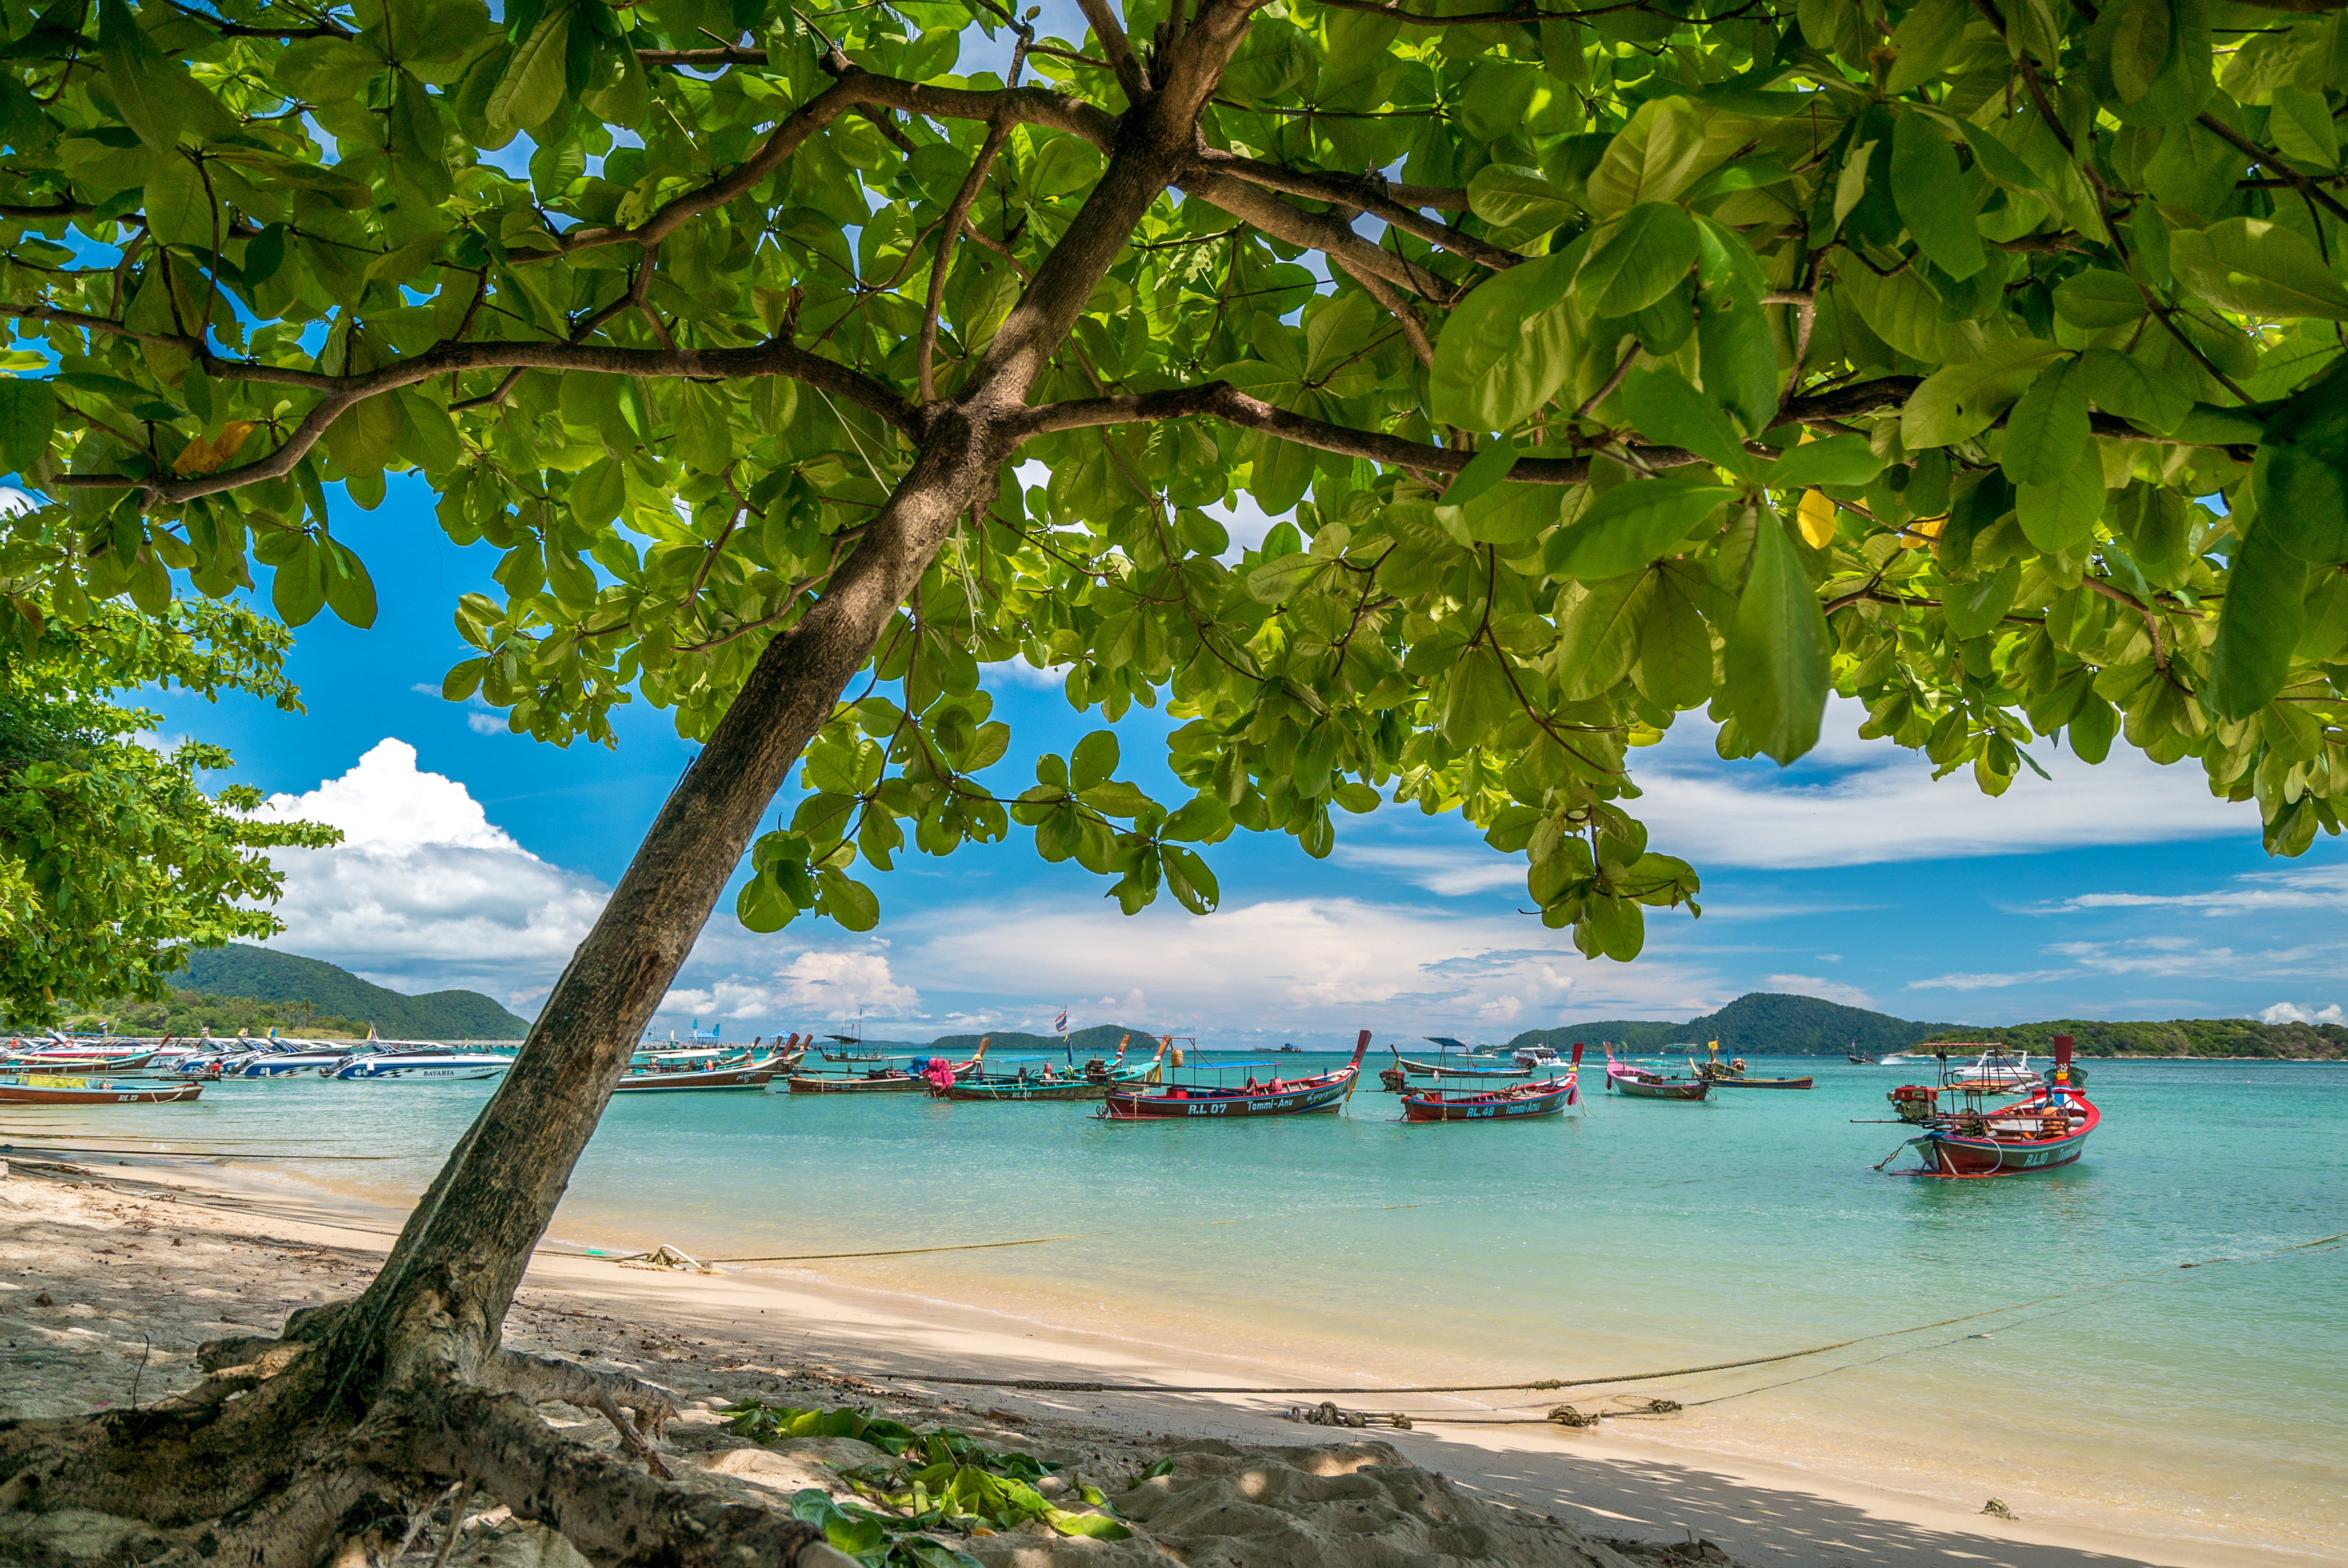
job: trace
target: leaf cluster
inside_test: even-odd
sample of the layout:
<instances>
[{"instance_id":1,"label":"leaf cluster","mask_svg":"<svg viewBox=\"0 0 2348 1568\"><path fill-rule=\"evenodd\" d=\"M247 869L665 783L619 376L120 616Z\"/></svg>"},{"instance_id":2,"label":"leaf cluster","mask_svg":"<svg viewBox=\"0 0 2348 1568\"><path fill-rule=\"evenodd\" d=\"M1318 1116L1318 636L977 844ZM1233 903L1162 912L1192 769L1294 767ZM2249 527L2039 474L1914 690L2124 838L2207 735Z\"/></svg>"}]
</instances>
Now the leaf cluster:
<instances>
[{"instance_id":1,"label":"leaf cluster","mask_svg":"<svg viewBox=\"0 0 2348 1568\"><path fill-rule=\"evenodd\" d=\"M809 909L867 929L879 906L851 868L1032 831L1038 851L1104 876L1122 908L1217 901L1203 847L1242 827L1329 853L1338 816L1396 800L1462 814L1527 866L1527 897L1588 955L1635 956L1649 909L1695 904L1694 870L1645 842L1631 759L1691 711L1714 720L1723 756L1804 755L1831 692L1866 704L1867 730L2002 794L2048 743L2097 762L2120 740L2260 807L2270 850L2296 855L2348 802L2348 273L2343 17L2216 0L1807 0L1778 9L1213 0L1193 13L1143 0L1070 41L989 0L903 0L810 14L764 0L530 0L494 16L477 0L100 5L10 14L0 97L0 303L18 323L19 380L0 384L5 458L58 497L0 539L0 601L27 623L242 589L261 559L283 619L373 617L366 567L326 528L324 485L376 506L392 471L423 476L448 538L497 548L499 592L462 600L450 698L482 697L537 737L610 739L610 708L641 695L706 736L767 648L813 615L865 550L911 550L920 568L805 763L808 799L759 846L742 918L768 930ZM1118 781L1112 739L995 783L1013 744L980 685L983 666L1014 658L1059 673L1077 712L1164 706L1180 801ZM1258 545L1235 546L1221 519L1243 498L1279 521ZM982 425L989 484L943 477ZM1151 140L1178 93L1196 124Z\"/></svg>"}]
</instances>

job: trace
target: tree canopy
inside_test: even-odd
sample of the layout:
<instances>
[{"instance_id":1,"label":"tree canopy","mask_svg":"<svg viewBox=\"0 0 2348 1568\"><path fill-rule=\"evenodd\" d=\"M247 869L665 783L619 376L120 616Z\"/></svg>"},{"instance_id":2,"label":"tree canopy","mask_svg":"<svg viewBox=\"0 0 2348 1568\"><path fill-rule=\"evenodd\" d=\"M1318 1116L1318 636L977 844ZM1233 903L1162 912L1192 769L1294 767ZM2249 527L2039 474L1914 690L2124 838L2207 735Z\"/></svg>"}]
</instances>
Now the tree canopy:
<instances>
[{"instance_id":1,"label":"tree canopy","mask_svg":"<svg viewBox=\"0 0 2348 1568\"><path fill-rule=\"evenodd\" d=\"M246 609L199 600L152 618L126 605L103 605L79 626L54 620L21 646L0 645L0 1017L19 1023L47 1022L75 999L161 999L191 948L272 935L284 927L264 907L281 885L265 850L335 843L340 834L317 824L253 820L261 794L238 784L207 794L196 775L232 764L224 749L189 739L167 750L149 734L158 715L108 701L110 692L176 685L208 698L231 690L299 707L280 670L288 633Z\"/></svg>"},{"instance_id":2,"label":"tree canopy","mask_svg":"<svg viewBox=\"0 0 2348 1568\"><path fill-rule=\"evenodd\" d=\"M821 11L744 0L359 0L6 5L0 307L18 323L17 380L0 387L0 456L60 500L9 529L0 572L19 630L244 587L260 560L283 618L373 618L366 569L329 529L325 486L377 506L390 470L422 474L451 539L493 543L503 597L466 595L454 615L475 652L448 676L544 740L608 739L610 708L639 693L705 736L773 641L869 569L880 609L843 634L868 679L819 724L795 820L759 840L741 918L770 929L809 909L866 929L878 900L851 870L1032 828L1039 852L1099 872L1128 912L1166 890L1197 911L1218 897L1201 847L1245 827L1329 852L1336 816L1394 798L1463 814L1528 866L1529 897L1591 955L1635 956L1647 907L1693 902L1694 870L1645 843L1632 759L1684 712L1707 711L1725 756L1802 756L1834 691L1867 704L1867 730L2001 793L2047 739L2098 762L2118 738L2260 806L2277 854L2339 828L2348 627L2342 15L2211 0L1803 0L1788 5L1357 0L1084 2L1085 36L1056 39L995 0L897 0ZM1113 734L1016 765L979 672L1010 657L1061 671L1080 712L1166 704L1180 801L1120 781ZM1258 548L1235 548L1217 511L1243 496L1280 520Z\"/></svg>"}]
</instances>

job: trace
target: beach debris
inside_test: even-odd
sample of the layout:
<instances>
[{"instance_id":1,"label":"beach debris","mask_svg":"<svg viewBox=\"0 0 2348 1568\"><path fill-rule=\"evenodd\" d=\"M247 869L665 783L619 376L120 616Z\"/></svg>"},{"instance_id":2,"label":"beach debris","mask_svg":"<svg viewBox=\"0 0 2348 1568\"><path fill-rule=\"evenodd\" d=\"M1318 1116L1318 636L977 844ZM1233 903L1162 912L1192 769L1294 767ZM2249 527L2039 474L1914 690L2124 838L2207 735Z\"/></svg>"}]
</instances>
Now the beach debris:
<instances>
[{"instance_id":1,"label":"beach debris","mask_svg":"<svg viewBox=\"0 0 2348 1568\"><path fill-rule=\"evenodd\" d=\"M1985 1515L1993 1516L2003 1520L2013 1521L2019 1518L2006 1503L1993 1496L1987 1501L1982 1512Z\"/></svg>"},{"instance_id":2,"label":"beach debris","mask_svg":"<svg viewBox=\"0 0 2348 1568\"><path fill-rule=\"evenodd\" d=\"M1561 1404L1551 1409L1546 1419L1560 1425L1575 1429L1596 1427L1603 1418L1600 1412L1582 1413L1570 1405Z\"/></svg>"},{"instance_id":3,"label":"beach debris","mask_svg":"<svg viewBox=\"0 0 2348 1568\"><path fill-rule=\"evenodd\" d=\"M687 1271L702 1274L714 1274L716 1270L672 1245L664 1243L651 1251L621 1256L615 1260L621 1267L645 1269Z\"/></svg>"}]
</instances>

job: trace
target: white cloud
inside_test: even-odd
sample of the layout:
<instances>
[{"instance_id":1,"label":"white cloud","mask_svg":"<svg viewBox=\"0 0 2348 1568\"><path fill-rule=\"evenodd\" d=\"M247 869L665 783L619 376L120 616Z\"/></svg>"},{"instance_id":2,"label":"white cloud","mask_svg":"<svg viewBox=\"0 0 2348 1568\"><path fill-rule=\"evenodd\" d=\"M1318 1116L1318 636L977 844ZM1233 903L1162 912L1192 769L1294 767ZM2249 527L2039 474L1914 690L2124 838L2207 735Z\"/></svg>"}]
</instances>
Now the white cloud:
<instances>
[{"instance_id":1,"label":"white cloud","mask_svg":"<svg viewBox=\"0 0 2348 1568\"><path fill-rule=\"evenodd\" d=\"M1814 956L1818 961L1830 963L1839 963L1844 961L1844 956L1840 954L1818 954Z\"/></svg>"},{"instance_id":2,"label":"white cloud","mask_svg":"<svg viewBox=\"0 0 2348 1568\"><path fill-rule=\"evenodd\" d=\"M2260 1016L2262 1021L2271 1024L2291 1023L2327 1024L2337 1025L2348 1021L2348 1017L2340 1004L2333 1004L2317 1010L2312 1010L2292 1002L2278 1002L2263 1010Z\"/></svg>"},{"instance_id":3,"label":"white cloud","mask_svg":"<svg viewBox=\"0 0 2348 1568\"><path fill-rule=\"evenodd\" d=\"M1872 1009L1876 1005L1870 994L1859 987L1816 977L1787 973L1768 975L1765 978L1767 988L1772 990L1809 996L1858 1008Z\"/></svg>"},{"instance_id":4,"label":"white cloud","mask_svg":"<svg viewBox=\"0 0 2348 1568\"><path fill-rule=\"evenodd\" d=\"M1583 960L1567 937L1528 919L1456 915L1442 909L1334 898L1294 898L1227 907L1212 916L1192 917L1161 905L1128 920L1040 902L1015 907L965 906L919 921L919 934L901 929L899 958L927 989L971 998L1000 997L1014 1015L1040 998L1101 996L1104 1008L1132 1012L1115 1020L1159 1025L1174 1030L1331 1028L1360 1020L1385 1032L1457 1031L1468 1019L1511 1031L1578 1018L1626 1016L1626 1011L1686 1017L1727 1000L1712 978L1655 953L1629 967ZM1122 1003L1107 999L1131 987ZM1133 982L1147 979L1146 999Z\"/></svg>"},{"instance_id":5,"label":"white cloud","mask_svg":"<svg viewBox=\"0 0 2348 1568\"><path fill-rule=\"evenodd\" d=\"M2079 971L2071 968L2012 972L1953 972L1929 979L1908 982L1903 989L1910 990L1932 989L1966 991L2035 984L2076 975Z\"/></svg>"},{"instance_id":6,"label":"white cloud","mask_svg":"<svg viewBox=\"0 0 2348 1568\"><path fill-rule=\"evenodd\" d=\"M2115 892L2081 895L2049 907L2052 912L2115 908L2176 908L2199 910L2210 917L2310 909L2348 909L2348 865L2242 874L2231 879L2233 886L2219 890L2179 895L2149 895Z\"/></svg>"},{"instance_id":7,"label":"white cloud","mask_svg":"<svg viewBox=\"0 0 2348 1568\"><path fill-rule=\"evenodd\" d=\"M1650 826L1653 846L1705 866L1814 867L2035 851L2088 845L2137 843L2256 833L2256 807L2212 798L2198 766L2160 767L2122 744L2104 764L2090 766L2047 744L2033 749L2053 783L2024 771L2003 797L1986 797L1972 783L1969 768L1938 782L1923 755L1857 735L1867 714L1857 702L1837 698L1829 705L1819 747L1794 771L1780 774L1765 763L1722 764L1712 753L1713 728L1695 714L1684 715L1663 744L1632 756L1633 775L1645 795L1630 808Z\"/></svg>"},{"instance_id":8,"label":"white cloud","mask_svg":"<svg viewBox=\"0 0 2348 1568\"><path fill-rule=\"evenodd\" d=\"M473 986L512 1006L541 995L591 926L609 893L598 881L542 861L494 825L461 782L418 769L415 747L388 738L366 753L347 773L300 795L273 794L261 811L264 817L324 821L344 831L343 844L321 850L280 850L272 856L285 876L284 894L274 909L289 928L272 944L285 950L326 958L401 989Z\"/></svg>"},{"instance_id":9,"label":"white cloud","mask_svg":"<svg viewBox=\"0 0 2348 1568\"><path fill-rule=\"evenodd\" d=\"M1459 897L1503 887L1524 888L1527 865L1521 856L1506 856L1486 847L1473 849L1351 844L1341 836L1334 856L1340 864L1386 870L1413 884L1445 897Z\"/></svg>"},{"instance_id":10,"label":"white cloud","mask_svg":"<svg viewBox=\"0 0 2348 1568\"><path fill-rule=\"evenodd\" d=\"M502 713L485 711L476 711L466 713L467 726L473 733L485 736L511 733L507 717Z\"/></svg>"},{"instance_id":11,"label":"white cloud","mask_svg":"<svg viewBox=\"0 0 2348 1568\"><path fill-rule=\"evenodd\" d=\"M810 950L798 954L788 966L778 971L785 1001L802 1007L823 1007L836 1011L855 1009L860 1004L871 1011L885 1014L910 1012L919 1004L918 991L895 980L887 956L870 952Z\"/></svg>"}]
</instances>

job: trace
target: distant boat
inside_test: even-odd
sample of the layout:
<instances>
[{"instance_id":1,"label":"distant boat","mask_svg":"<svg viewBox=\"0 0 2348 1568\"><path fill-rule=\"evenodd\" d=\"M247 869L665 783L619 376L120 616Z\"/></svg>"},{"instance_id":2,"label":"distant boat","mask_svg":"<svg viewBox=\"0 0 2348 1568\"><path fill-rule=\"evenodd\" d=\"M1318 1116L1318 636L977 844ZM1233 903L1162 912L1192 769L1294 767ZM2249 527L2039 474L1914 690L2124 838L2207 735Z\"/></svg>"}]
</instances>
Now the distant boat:
<instances>
[{"instance_id":1,"label":"distant boat","mask_svg":"<svg viewBox=\"0 0 2348 1568\"><path fill-rule=\"evenodd\" d=\"M1139 1086L1110 1088L1098 1118L1112 1122L1165 1120L1219 1120L1338 1112L1355 1085L1372 1031L1362 1030L1353 1057L1344 1067L1302 1079L1257 1082L1251 1070L1272 1065L1259 1062L1219 1063L1203 1071L1220 1072L1250 1069L1250 1078L1242 1087L1201 1083L1166 1085L1148 1092Z\"/></svg>"},{"instance_id":2,"label":"distant boat","mask_svg":"<svg viewBox=\"0 0 2348 1568\"><path fill-rule=\"evenodd\" d=\"M1876 1057L1859 1050L1855 1040L1851 1041L1847 1055L1848 1061L1853 1064L1869 1065L1878 1064Z\"/></svg>"},{"instance_id":3,"label":"distant boat","mask_svg":"<svg viewBox=\"0 0 2348 1568\"><path fill-rule=\"evenodd\" d=\"M1952 1085L1989 1093L2028 1093L2044 1087L2042 1078L2030 1067L2027 1050L1987 1044L1972 1064L1952 1071ZM1944 1050L1934 1052L1935 1059L1945 1064L1951 1053Z\"/></svg>"},{"instance_id":4,"label":"distant boat","mask_svg":"<svg viewBox=\"0 0 2348 1568\"><path fill-rule=\"evenodd\" d=\"M1540 1045L1513 1050L1510 1058L1519 1066L1529 1070L1543 1070L1569 1066L1568 1059L1560 1056L1550 1046Z\"/></svg>"},{"instance_id":5,"label":"distant boat","mask_svg":"<svg viewBox=\"0 0 2348 1568\"><path fill-rule=\"evenodd\" d=\"M1673 1079L1633 1062L1617 1061L1608 1050L1607 1087L1612 1091L1630 1097L1687 1102L1702 1102L1707 1098L1713 1084L1702 1078Z\"/></svg>"},{"instance_id":6,"label":"distant boat","mask_svg":"<svg viewBox=\"0 0 2348 1568\"><path fill-rule=\"evenodd\" d=\"M1114 1061L1092 1058L1079 1069L1056 1070L1050 1058L1011 1059L1023 1063L1015 1073L974 1073L942 1081L938 1075L927 1075L932 1097L956 1101L988 1102L1078 1102L1101 1100L1113 1085L1155 1079L1173 1037L1162 1037L1156 1051L1148 1061L1128 1066L1124 1062L1130 1036L1122 1037ZM983 1040L979 1060L983 1058L987 1042Z\"/></svg>"},{"instance_id":7,"label":"distant boat","mask_svg":"<svg viewBox=\"0 0 2348 1568\"><path fill-rule=\"evenodd\" d=\"M516 1058L501 1053L427 1048L354 1055L327 1073L337 1081L420 1083L475 1081L495 1077L510 1069Z\"/></svg>"},{"instance_id":8,"label":"distant boat","mask_svg":"<svg viewBox=\"0 0 2348 1568\"><path fill-rule=\"evenodd\" d=\"M1708 1061L1701 1065L1693 1064L1697 1076L1716 1087L1730 1088L1807 1090L1814 1088L1814 1077L1807 1075L1794 1078L1756 1078L1749 1075L1744 1059L1736 1057L1725 1066L1717 1059L1718 1042L1715 1040L1707 1044Z\"/></svg>"}]
</instances>

